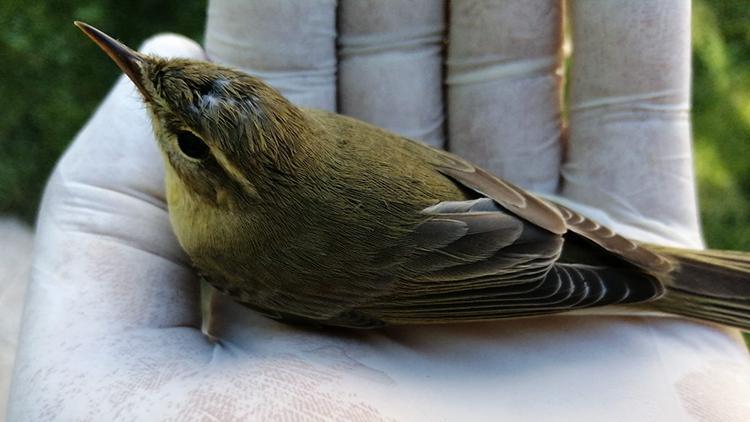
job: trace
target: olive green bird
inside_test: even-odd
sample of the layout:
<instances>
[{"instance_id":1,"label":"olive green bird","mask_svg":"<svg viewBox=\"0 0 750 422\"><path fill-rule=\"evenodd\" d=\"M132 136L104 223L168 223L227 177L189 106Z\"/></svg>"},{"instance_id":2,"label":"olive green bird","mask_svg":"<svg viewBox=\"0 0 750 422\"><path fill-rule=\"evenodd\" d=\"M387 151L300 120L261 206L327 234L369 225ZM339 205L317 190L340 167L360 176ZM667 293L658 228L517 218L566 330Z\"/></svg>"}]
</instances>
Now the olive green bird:
<instances>
[{"instance_id":1,"label":"olive green bird","mask_svg":"<svg viewBox=\"0 0 750 422\"><path fill-rule=\"evenodd\" d=\"M152 57L132 50L88 24L75 23L104 50L129 77L145 98L165 163L168 210L175 234L200 274L218 290L274 319L368 329L391 324L416 324L490 320L541 315L616 304L637 306L750 329L750 253L684 250L635 243L562 206L541 199L461 159L346 116L297 107L261 80L236 70L201 61Z\"/></svg>"}]
</instances>

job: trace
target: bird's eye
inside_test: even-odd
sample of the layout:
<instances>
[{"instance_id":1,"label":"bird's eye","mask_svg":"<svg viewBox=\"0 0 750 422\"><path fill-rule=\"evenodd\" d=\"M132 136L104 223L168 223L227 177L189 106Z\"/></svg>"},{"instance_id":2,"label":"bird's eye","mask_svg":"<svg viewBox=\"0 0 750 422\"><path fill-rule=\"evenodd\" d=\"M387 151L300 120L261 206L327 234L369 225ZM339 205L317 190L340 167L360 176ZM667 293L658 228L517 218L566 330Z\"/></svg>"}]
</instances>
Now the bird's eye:
<instances>
[{"instance_id":1,"label":"bird's eye","mask_svg":"<svg viewBox=\"0 0 750 422\"><path fill-rule=\"evenodd\" d=\"M205 158L209 155L209 148L206 143L190 131L181 130L176 132L179 150L180 149L183 154L192 159L201 160Z\"/></svg>"}]
</instances>

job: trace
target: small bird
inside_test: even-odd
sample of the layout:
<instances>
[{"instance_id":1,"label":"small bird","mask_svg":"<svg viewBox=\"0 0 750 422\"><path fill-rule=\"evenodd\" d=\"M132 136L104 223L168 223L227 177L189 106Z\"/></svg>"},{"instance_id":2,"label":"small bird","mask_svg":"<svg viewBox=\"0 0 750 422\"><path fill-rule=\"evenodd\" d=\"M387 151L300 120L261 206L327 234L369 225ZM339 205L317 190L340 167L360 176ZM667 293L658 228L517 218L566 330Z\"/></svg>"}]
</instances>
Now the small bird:
<instances>
[{"instance_id":1,"label":"small bird","mask_svg":"<svg viewBox=\"0 0 750 422\"><path fill-rule=\"evenodd\" d=\"M750 253L688 250L637 243L561 205L542 199L456 156L339 114L297 107L260 79L235 70L203 61L161 58L138 53L88 24L74 23L103 50L133 82L145 99L166 167L165 179L170 220L177 237L199 274L221 292L271 318L292 322L359 328L374 328L392 324L419 324L493 320L541 315L609 305L628 305L682 315L750 330Z\"/></svg>"}]
</instances>

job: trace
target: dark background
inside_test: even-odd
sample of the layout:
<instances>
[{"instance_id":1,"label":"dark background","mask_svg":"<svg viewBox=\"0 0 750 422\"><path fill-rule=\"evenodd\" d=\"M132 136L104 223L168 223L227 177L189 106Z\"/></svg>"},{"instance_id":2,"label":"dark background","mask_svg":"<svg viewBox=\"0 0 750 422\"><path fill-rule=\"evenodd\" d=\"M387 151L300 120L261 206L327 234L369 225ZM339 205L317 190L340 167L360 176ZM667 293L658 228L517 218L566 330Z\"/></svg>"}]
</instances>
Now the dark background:
<instances>
[{"instance_id":1,"label":"dark background","mask_svg":"<svg viewBox=\"0 0 750 422\"><path fill-rule=\"evenodd\" d=\"M61 1L1 0L0 5L0 96L3 100L0 115L0 214L15 214L32 223L44 183L56 161L119 75L119 70L72 24L75 19L94 24L134 48L140 45L146 38L159 32L177 32L201 41L205 16L206 1L164 0L133 1L113 0L65 0Z\"/></svg>"}]
</instances>

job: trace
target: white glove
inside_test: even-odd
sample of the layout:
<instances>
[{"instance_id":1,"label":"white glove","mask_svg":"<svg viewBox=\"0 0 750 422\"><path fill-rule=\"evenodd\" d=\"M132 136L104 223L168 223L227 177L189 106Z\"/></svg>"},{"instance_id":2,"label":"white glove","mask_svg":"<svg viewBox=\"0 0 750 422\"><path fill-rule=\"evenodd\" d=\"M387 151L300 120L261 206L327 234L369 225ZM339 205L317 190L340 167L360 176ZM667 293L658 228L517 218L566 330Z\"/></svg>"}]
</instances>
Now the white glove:
<instances>
[{"instance_id":1,"label":"white glove","mask_svg":"<svg viewBox=\"0 0 750 422\"><path fill-rule=\"evenodd\" d=\"M750 359L736 331L670 317L620 316L559 316L488 323L320 333L268 320L218 295L213 296L208 327L216 342L200 333L199 286L171 232L164 203L161 160L145 112L131 83L121 80L63 157L48 185L39 218L35 261L11 394L9 420L287 420L486 420L669 421L746 420L750 393ZM238 66L266 79L299 104L332 109L338 100L339 110L435 144L442 144L444 98L451 149L517 183L554 194L561 173L564 196L604 210L625 234L699 246L689 147L688 102L689 64L689 5L679 0L656 3L613 1L579 2L572 4L574 54L568 146L562 167L559 85L561 11L558 1L453 1L450 13L451 32L446 75L441 75L441 34L445 29L443 4L438 1L339 1L339 46L335 45L336 9L334 1L211 1L205 47L211 60ZM157 54L201 57L199 47L173 36L151 40L144 49ZM445 98L441 93L443 78L448 82Z\"/></svg>"},{"instance_id":2,"label":"white glove","mask_svg":"<svg viewBox=\"0 0 750 422\"><path fill-rule=\"evenodd\" d=\"M6 413L7 400L14 359L16 352L20 321L24 295L26 289L32 248L32 233L26 225L8 217L0 216L0 272L0 417Z\"/></svg>"}]
</instances>

